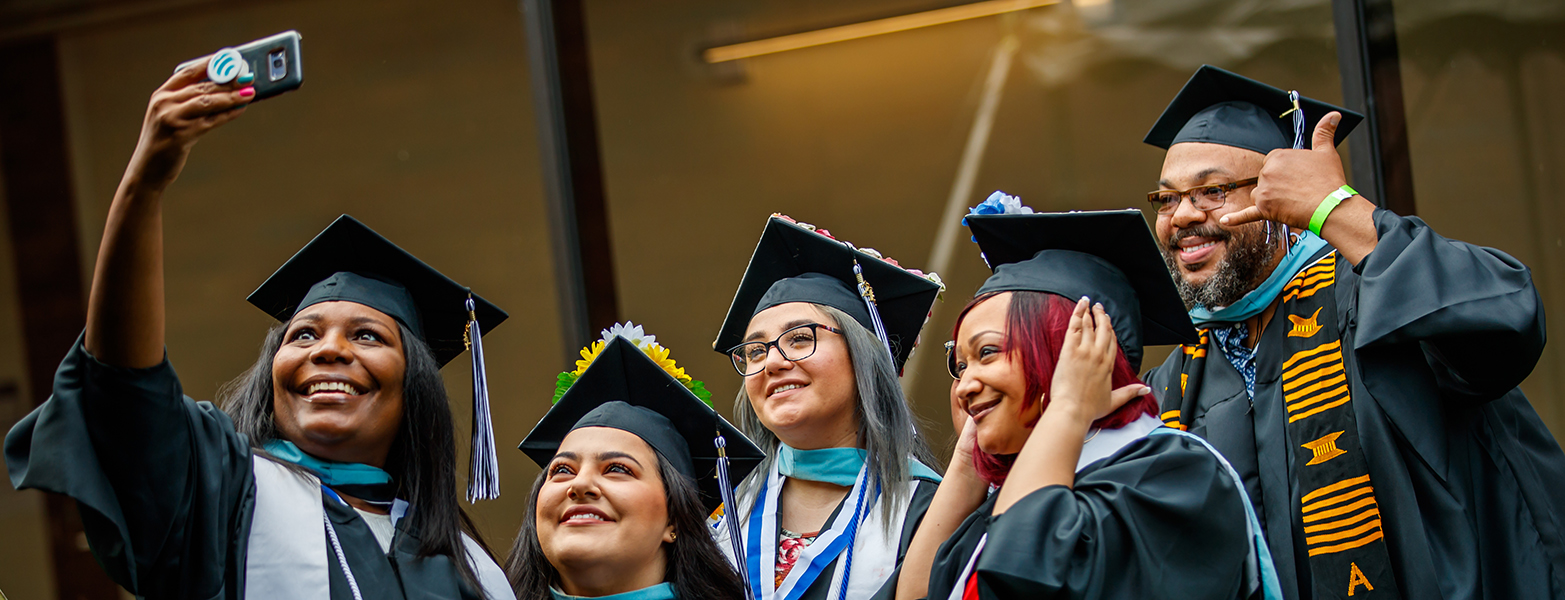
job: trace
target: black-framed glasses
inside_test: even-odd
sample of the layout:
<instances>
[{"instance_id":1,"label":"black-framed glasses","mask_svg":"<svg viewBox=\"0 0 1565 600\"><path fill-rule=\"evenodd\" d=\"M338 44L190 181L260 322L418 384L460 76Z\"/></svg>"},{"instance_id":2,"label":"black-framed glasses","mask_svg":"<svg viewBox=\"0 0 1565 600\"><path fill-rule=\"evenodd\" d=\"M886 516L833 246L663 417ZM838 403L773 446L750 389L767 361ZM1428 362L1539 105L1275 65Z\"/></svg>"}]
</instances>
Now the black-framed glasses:
<instances>
[{"instance_id":1,"label":"black-framed glasses","mask_svg":"<svg viewBox=\"0 0 1565 600\"><path fill-rule=\"evenodd\" d=\"M1224 205L1227 193L1239 188L1254 185L1258 182L1258 177L1222 184L1199 186L1185 190L1160 190L1148 193L1147 198L1158 214L1169 214L1175 211L1183 198L1188 196L1196 209L1203 211L1211 211Z\"/></svg>"},{"instance_id":2,"label":"black-framed glasses","mask_svg":"<svg viewBox=\"0 0 1565 600\"><path fill-rule=\"evenodd\" d=\"M747 377L759 373L765 369L765 364L771 348L775 347L783 358L792 362L797 362L808 358L815 352L817 345L818 330L823 330L840 335L845 335L842 330L818 323L812 323L794 327L784 331L774 340L769 342L758 341L742 343L728 350L733 366L740 374Z\"/></svg>"}]
</instances>

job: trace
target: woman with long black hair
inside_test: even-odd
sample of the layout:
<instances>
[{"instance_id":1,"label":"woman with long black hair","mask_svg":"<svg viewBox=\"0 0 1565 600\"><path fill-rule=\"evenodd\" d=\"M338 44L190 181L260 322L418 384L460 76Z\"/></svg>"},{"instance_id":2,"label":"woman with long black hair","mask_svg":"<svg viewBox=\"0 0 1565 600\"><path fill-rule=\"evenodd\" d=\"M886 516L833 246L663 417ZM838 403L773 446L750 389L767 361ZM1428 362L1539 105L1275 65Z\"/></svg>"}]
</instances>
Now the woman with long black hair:
<instances>
[{"instance_id":1,"label":"woman with long black hair","mask_svg":"<svg viewBox=\"0 0 1565 600\"><path fill-rule=\"evenodd\" d=\"M77 500L90 548L113 580L141 598L333 598L511 598L505 579L457 503L453 423L439 368L462 352L466 333L477 349L479 329L492 329L506 314L346 215L322 232L252 294L249 301L281 321L265 335L257 363L225 390L223 410L186 397L166 355L161 193L176 179L193 145L203 134L241 115L254 93L247 81L221 86L202 79L205 63L179 71L153 95L135 153L113 200L94 274L84 335L67 354L53 383L53 397L15 426L4 443L13 485L65 494Z\"/></svg>"},{"instance_id":2,"label":"woman with long black hair","mask_svg":"<svg viewBox=\"0 0 1565 600\"><path fill-rule=\"evenodd\" d=\"M562 374L557 403L520 445L543 468L532 488L522 526L506 566L518 598L525 600L596 598L607 600L737 600L745 595L744 583L708 532L707 516L722 501L722 483L753 470L763 453L704 402L705 388L674 364L653 336L642 336L640 328L627 323L605 332L607 338L587 348L579 370Z\"/></svg>"}]
</instances>

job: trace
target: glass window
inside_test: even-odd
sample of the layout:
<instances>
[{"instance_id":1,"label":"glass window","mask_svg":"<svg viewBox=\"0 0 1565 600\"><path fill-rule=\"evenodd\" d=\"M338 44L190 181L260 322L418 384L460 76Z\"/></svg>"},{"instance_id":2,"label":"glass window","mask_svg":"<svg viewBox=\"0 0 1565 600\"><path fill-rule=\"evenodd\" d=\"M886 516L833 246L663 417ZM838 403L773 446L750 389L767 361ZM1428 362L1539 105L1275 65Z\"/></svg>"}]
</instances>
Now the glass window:
<instances>
[{"instance_id":1,"label":"glass window","mask_svg":"<svg viewBox=\"0 0 1565 600\"><path fill-rule=\"evenodd\" d=\"M1445 1L1396 1L1394 8L1417 213L1444 236L1501 249L1528 265L1549 316L1550 339L1565 337L1565 325L1557 316L1565 313L1565 175L1565 120L1559 113L1560 98L1565 94L1565 5L1547 0L1525 0L1500 3ZM1552 343L1522 388L1557 437L1565 433L1565 350Z\"/></svg>"},{"instance_id":2,"label":"glass window","mask_svg":"<svg viewBox=\"0 0 1565 600\"><path fill-rule=\"evenodd\" d=\"M700 62L698 50L717 41L749 40L923 11L959 3L894 0L852 3L769 1L738 3L714 1L669 6L629 2L590 2L587 13L622 314L646 322L713 391L719 410L726 411L741 382L723 357L709 348L768 214L779 212L830 229L838 238L874 248L910 267L939 270L951 288L926 329L904 382L937 443L950 439L949 392L941 348L957 313L988 273L963 229L942 248L937 239L955 189L958 214L1000 188L1040 210L1143 208L1147 191L1156 187L1163 153L1140 140L1195 68L1209 62L1333 103L1341 100L1330 3L1268 3L1149 0L1085 0L711 65ZM974 157L967 149L988 100L993 103L992 127ZM997 55L1010 64L990 83ZM1147 366L1159 364L1167 349L1148 353ZM965 156L972 184L960 186ZM938 255L950 257L944 267L931 267Z\"/></svg>"}]
</instances>

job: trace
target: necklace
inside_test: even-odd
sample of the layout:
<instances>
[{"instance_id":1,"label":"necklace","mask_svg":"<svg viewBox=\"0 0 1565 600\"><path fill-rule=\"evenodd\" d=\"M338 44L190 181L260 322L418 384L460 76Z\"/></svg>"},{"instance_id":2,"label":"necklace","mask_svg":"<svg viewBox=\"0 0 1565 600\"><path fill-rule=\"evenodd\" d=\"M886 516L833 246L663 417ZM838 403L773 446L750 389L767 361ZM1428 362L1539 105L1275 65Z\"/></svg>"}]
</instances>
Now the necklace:
<instances>
[{"instance_id":1,"label":"necklace","mask_svg":"<svg viewBox=\"0 0 1565 600\"><path fill-rule=\"evenodd\" d=\"M1083 440L1083 445L1095 438L1101 432L1101 428L1092 428L1087 437Z\"/></svg>"}]
</instances>

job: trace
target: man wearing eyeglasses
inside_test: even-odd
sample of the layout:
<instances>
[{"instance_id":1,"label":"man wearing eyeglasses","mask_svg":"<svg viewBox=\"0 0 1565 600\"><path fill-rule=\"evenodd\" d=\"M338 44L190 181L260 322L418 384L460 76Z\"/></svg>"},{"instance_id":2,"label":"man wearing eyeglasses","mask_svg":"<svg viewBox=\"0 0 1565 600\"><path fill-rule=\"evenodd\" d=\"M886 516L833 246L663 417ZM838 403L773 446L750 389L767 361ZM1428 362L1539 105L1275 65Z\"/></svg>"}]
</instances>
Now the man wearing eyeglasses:
<instances>
[{"instance_id":1,"label":"man wearing eyeglasses","mask_svg":"<svg viewBox=\"0 0 1565 600\"><path fill-rule=\"evenodd\" d=\"M1199 332L1200 343L1180 347L1145 379L1158 394L1166 424L1205 437L1238 469L1262 522L1284 596L1290 598L1565 598L1565 456L1517 386L1532 370L1545 343L1543 310L1527 266L1502 252L1441 237L1420 220L1380 209L1348 186L1336 147L1362 116L1208 66L1198 70L1147 135L1147 143L1167 149L1158 190L1149 194L1161 251Z\"/></svg>"}]
</instances>

